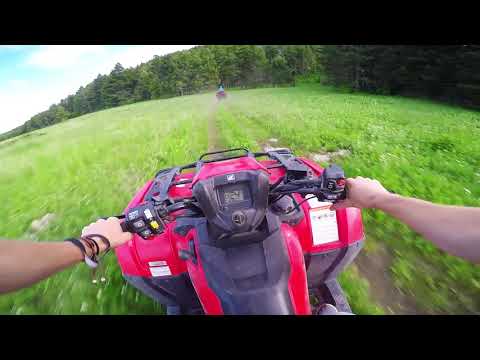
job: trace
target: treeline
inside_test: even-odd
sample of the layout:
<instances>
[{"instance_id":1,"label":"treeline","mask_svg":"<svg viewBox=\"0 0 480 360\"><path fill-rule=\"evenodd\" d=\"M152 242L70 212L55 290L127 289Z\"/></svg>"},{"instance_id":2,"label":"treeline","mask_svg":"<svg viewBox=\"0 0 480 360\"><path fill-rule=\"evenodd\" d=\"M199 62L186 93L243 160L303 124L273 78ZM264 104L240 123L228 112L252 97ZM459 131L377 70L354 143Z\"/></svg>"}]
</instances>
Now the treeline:
<instances>
[{"instance_id":1,"label":"treeline","mask_svg":"<svg viewBox=\"0 0 480 360\"><path fill-rule=\"evenodd\" d=\"M211 45L198 47L162 56L156 56L151 60L136 67L125 69L118 62L109 75L98 75L96 79L70 96L53 105L49 109L34 116L21 126L0 136L0 141L12 137L64 121L68 119L92 112L146 100L165 98L215 88L220 81L230 87L252 87L268 84L291 84L296 76L309 74L317 71L320 61L321 47L314 45L268 45L264 46L250 45Z\"/></svg>"},{"instance_id":2,"label":"treeline","mask_svg":"<svg viewBox=\"0 0 480 360\"><path fill-rule=\"evenodd\" d=\"M480 45L419 46L395 45L331 45L327 46L311 45L212 45L198 47L162 56L156 56L151 60L136 67L125 69L118 63L109 75L100 75L92 82L48 109L34 116L23 125L0 136L0 141L91 112L141 101L189 94L213 88L221 81L228 87L254 87L262 85L292 84L298 76L317 74L328 83L352 89L382 94L425 97L476 108L480 108Z\"/></svg>"},{"instance_id":3,"label":"treeline","mask_svg":"<svg viewBox=\"0 0 480 360\"><path fill-rule=\"evenodd\" d=\"M389 45L337 45L323 47L323 61L324 69L330 83L339 86L345 86L352 89L391 95L403 95L429 98L470 107L480 108L480 46L476 45L418 46Z\"/></svg>"}]
</instances>

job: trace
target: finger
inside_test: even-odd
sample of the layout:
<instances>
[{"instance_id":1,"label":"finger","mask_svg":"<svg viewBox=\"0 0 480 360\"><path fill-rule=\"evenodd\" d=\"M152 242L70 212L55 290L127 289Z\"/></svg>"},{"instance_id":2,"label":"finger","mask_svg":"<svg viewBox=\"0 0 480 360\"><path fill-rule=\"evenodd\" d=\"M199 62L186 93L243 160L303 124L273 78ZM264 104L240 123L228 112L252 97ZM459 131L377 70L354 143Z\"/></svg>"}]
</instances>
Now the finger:
<instances>
[{"instance_id":1,"label":"finger","mask_svg":"<svg viewBox=\"0 0 480 360\"><path fill-rule=\"evenodd\" d=\"M351 190L354 186L358 180L356 179L346 179L345 186L347 190ZM348 196L348 191L347 193L347 198Z\"/></svg>"},{"instance_id":2,"label":"finger","mask_svg":"<svg viewBox=\"0 0 480 360\"><path fill-rule=\"evenodd\" d=\"M344 201L340 201L332 205L330 209L333 211L342 209L350 207L354 206L353 205L349 200L342 200Z\"/></svg>"},{"instance_id":3,"label":"finger","mask_svg":"<svg viewBox=\"0 0 480 360\"><path fill-rule=\"evenodd\" d=\"M358 179L356 178L347 178L345 182L346 182L347 185L351 185Z\"/></svg>"},{"instance_id":4,"label":"finger","mask_svg":"<svg viewBox=\"0 0 480 360\"><path fill-rule=\"evenodd\" d=\"M123 233L122 234L122 235L126 240L127 241L132 239L133 235L133 234L129 232L125 232Z\"/></svg>"},{"instance_id":5,"label":"finger","mask_svg":"<svg viewBox=\"0 0 480 360\"><path fill-rule=\"evenodd\" d=\"M125 243L129 241L133 238L133 234L129 232L121 232L123 233L119 236L120 242L118 245L124 244Z\"/></svg>"}]
</instances>

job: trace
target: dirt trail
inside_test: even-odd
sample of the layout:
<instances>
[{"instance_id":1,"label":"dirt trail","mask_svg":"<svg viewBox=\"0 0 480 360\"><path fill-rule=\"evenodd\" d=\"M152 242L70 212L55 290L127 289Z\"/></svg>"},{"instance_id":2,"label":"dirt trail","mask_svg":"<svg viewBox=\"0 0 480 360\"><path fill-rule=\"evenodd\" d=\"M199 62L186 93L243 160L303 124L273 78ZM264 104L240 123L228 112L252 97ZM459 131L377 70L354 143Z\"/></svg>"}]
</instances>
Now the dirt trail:
<instances>
[{"instance_id":1,"label":"dirt trail","mask_svg":"<svg viewBox=\"0 0 480 360\"><path fill-rule=\"evenodd\" d=\"M218 107L218 106L217 102L211 106L208 116L208 150L209 152L221 150L219 147L218 128L217 130L216 123L216 115Z\"/></svg>"},{"instance_id":2,"label":"dirt trail","mask_svg":"<svg viewBox=\"0 0 480 360\"><path fill-rule=\"evenodd\" d=\"M383 244L377 244L377 249L373 252L361 251L354 262L361 276L369 281L370 289L370 294L373 300L385 309L388 314L398 314L413 315L421 313L415 303L413 299L402 293L395 285L390 273L390 267L393 261L393 257L388 249Z\"/></svg>"}]
</instances>

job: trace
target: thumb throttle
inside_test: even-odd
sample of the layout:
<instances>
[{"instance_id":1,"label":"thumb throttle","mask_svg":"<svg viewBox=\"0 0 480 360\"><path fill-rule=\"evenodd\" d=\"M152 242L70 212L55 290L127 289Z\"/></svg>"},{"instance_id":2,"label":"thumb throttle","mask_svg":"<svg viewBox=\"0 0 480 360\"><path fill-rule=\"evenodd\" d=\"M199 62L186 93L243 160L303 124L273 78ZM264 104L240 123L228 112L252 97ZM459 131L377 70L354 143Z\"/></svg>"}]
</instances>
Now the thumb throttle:
<instances>
[{"instance_id":1,"label":"thumb throttle","mask_svg":"<svg viewBox=\"0 0 480 360\"><path fill-rule=\"evenodd\" d=\"M335 201L342 200L346 199L346 181L344 172L342 168L338 165L332 164L322 172L322 187L328 190L328 194L326 194L327 200L331 200Z\"/></svg>"}]
</instances>

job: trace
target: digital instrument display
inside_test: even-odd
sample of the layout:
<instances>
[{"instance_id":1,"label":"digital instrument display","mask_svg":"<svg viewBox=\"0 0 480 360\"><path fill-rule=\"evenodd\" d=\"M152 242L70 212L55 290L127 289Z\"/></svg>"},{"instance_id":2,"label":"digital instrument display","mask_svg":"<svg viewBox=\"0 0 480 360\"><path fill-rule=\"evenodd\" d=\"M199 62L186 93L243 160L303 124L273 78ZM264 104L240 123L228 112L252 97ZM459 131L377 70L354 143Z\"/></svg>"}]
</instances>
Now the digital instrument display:
<instances>
[{"instance_id":1,"label":"digital instrument display","mask_svg":"<svg viewBox=\"0 0 480 360\"><path fill-rule=\"evenodd\" d=\"M242 201L245 199L243 190L239 189L232 189L232 190L224 192L224 200L225 204L230 204L235 202Z\"/></svg>"},{"instance_id":2,"label":"digital instrument display","mask_svg":"<svg viewBox=\"0 0 480 360\"><path fill-rule=\"evenodd\" d=\"M240 203L244 203L251 200L250 190L249 192L248 184L244 182L240 183L230 184L219 187L218 192L219 202L225 206L234 205Z\"/></svg>"}]
</instances>

